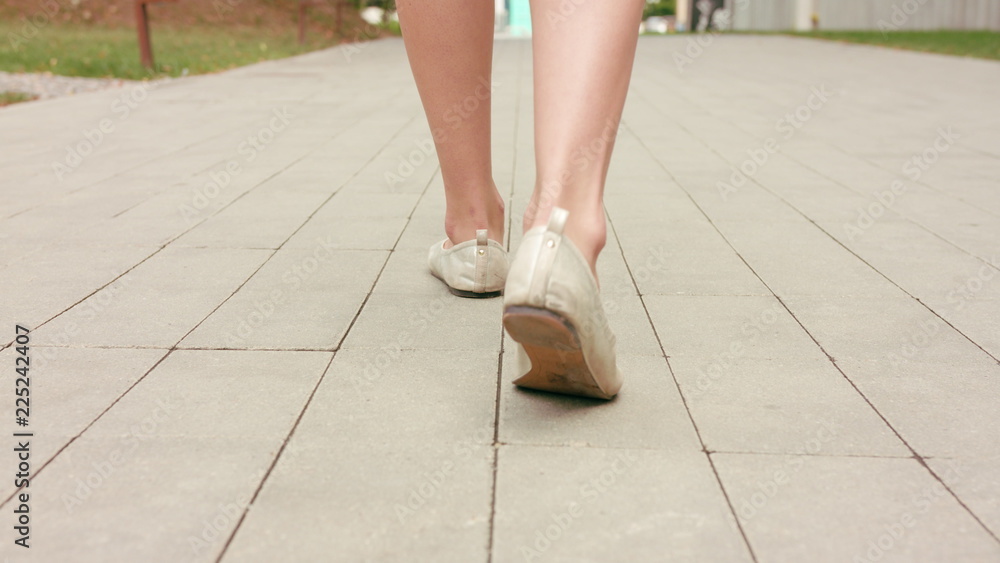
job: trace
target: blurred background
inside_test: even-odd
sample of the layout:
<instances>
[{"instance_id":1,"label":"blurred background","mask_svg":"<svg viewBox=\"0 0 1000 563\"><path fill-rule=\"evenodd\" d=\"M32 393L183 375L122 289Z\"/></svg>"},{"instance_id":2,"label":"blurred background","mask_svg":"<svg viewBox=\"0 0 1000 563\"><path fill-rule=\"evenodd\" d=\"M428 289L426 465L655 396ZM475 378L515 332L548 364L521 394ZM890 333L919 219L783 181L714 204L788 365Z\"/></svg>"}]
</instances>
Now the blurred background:
<instances>
[{"instance_id":1,"label":"blurred background","mask_svg":"<svg viewBox=\"0 0 1000 563\"><path fill-rule=\"evenodd\" d=\"M47 72L72 76L97 77L144 78L210 72L263 60L284 57L349 41L365 40L399 32L391 20L373 27L360 17L367 6L392 5L391 1L362 3L356 0L181 0L150 2L146 6L156 64L153 68L142 67L137 42L137 0L0 0L0 70L11 72ZM304 28L304 43L299 41L300 21Z\"/></svg>"},{"instance_id":2,"label":"blurred background","mask_svg":"<svg viewBox=\"0 0 1000 563\"><path fill-rule=\"evenodd\" d=\"M285 57L320 49L400 34L393 0L0 0L0 106L103 88L124 80L162 79L218 71L265 60ZM723 33L784 33L1000 60L1000 0L648 0L639 30L644 34ZM497 37L521 37L531 35L530 0L495 0ZM567 9L584 0L564 0ZM91 80L68 80L60 77L86 78Z\"/></svg>"}]
</instances>

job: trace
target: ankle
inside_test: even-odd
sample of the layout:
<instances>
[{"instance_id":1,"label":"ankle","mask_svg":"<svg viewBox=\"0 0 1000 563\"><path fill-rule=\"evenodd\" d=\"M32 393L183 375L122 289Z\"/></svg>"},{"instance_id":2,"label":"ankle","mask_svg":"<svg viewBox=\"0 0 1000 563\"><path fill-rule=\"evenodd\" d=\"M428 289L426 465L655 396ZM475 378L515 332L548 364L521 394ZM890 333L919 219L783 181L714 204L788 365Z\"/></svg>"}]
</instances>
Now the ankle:
<instances>
[{"instance_id":1,"label":"ankle","mask_svg":"<svg viewBox=\"0 0 1000 563\"><path fill-rule=\"evenodd\" d=\"M487 229L489 238L502 244L504 240L505 225L506 221L504 200L494 186L485 195L459 202L449 201L445 216L445 232L452 244L456 244L476 238L476 230Z\"/></svg>"},{"instance_id":2,"label":"ankle","mask_svg":"<svg viewBox=\"0 0 1000 563\"><path fill-rule=\"evenodd\" d=\"M585 205L575 201L559 201L546 206L538 205L530 205L525 212L524 227L525 232L535 227L547 225L553 207L561 207L570 212L564 230L564 234L580 252L591 267L592 272L596 278L596 265L599 255L605 246L607 238L607 229L604 212L603 205Z\"/></svg>"},{"instance_id":3,"label":"ankle","mask_svg":"<svg viewBox=\"0 0 1000 563\"><path fill-rule=\"evenodd\" d=\"M578 216L575 222L571 213L564 230L564 235L570 239L588 263L596 280L597 272L596 266L599 256L606 244L606 226L603 214L599 218Z\"/></svg>"}]
</instances>

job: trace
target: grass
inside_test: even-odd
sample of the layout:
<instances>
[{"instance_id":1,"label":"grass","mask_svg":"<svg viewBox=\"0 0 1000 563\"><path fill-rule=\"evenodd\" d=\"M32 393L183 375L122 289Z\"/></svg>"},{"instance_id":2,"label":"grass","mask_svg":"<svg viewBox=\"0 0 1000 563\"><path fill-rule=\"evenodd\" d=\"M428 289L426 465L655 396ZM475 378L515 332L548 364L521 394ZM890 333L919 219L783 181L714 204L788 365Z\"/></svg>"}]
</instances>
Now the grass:
<instances>
[{"instance_id":1,"label":"grass","mask_svg":"<svg viewBox=\"0 0 1000 563\"><path fill-rule=\"evenodd\" d=\"M1000 60L1000 32L984 31L961 31L940 30L936 31L895 31L884 34L880 31L826 31L790 33L791 35L889 47L927 52L996 60Z\"/></svg>"},{"instance_id":2,"label":"grass","mask_svg":"<svg viewBox=\"0 0 1000 563\"><path fill-rule=\"evenodd\" d=\"M35 95L20 92L8 91L0 91L0 107L22 102L30 101L36 99Z\"/></svg>"},{"instance_id":3,"label":"grass","mask_svg":"<svg viewBox=\"0 0 1000 563\"><path fill-rule=\"evenodd\" d=\"M282 58L336 44L336 39L310 36L306 45L300 46L293 30L283 34L267 33L252 29L185 28L176 30L165 26L153 27L152 40L156 68L152 72L141 66L135 30L127 28L105 28L75 25L52 25L41 29L37 35L12 46L11 34L18 37L20 30L16 24L0 21L0 70L11 72L48 72L61 75L85 77L107 77L138 79L181 75L185 73L198 74L222 70L271 59Z\"/></svg>"},{"instance_id":4,"label":"grass","mask_svg":"<svg viewBox=\"0 0 1000 563\"><path fill-rule=\"evenodd\" d=\"M390 20L384 25L385 29L389 31L392 35L401 36L402 34L400 25L398 21L394 21Z\"/></svg>"}]
</instances>

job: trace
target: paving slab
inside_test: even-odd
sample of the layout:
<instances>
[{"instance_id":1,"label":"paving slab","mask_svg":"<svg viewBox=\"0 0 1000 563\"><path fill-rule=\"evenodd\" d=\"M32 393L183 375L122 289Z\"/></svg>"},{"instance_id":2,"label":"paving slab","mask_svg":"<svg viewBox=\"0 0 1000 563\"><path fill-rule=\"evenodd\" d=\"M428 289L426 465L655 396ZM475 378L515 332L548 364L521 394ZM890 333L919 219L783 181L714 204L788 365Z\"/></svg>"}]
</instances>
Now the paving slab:
<instances>
[{"instance_id":1,"label":"paving slab","mask_svg":"<svg viewBox=\"0 0 1000 563\"><path fill-rule=\"evenodd\" d=\"M154 349L98 349L59 347L33 347L28 350L29 371L29 385L45 400L35 402L27 428L20 429L35 433L44 438L32 444L32 458L37 467L54 460L61 464L61 451L82 433L114 402L125 394L166 355L166 351ZM5 365L15 366L15 357L21 356L13 346L0 351L0 360ZM0 497L5 499L15 492L14 480L8 480L0 489ZM17 457L9 456L3 463L11 475L17 472ZM105 373L100 386L93 385L92 372Z\"/></svg>"},{"instance_id":2,"label":"paving slab","mask_svg":"<svg viewBox=\"0 0 1000 563\"><path fill-rule=\"evenodd\" d=\"M488 353L492 350L499 350L499 339L502 329L500 322L502 311L501 299L456 299L449 293L431 295L384 293L376 292L368 299L365 309L342 343L343 348L431 349L438 350L478 350Z\"/></svg>"},{"instance_id":3,"label":"paving slab","mask_svg":"<svg viewBox=\"0 0 1000 563\"><path fill-rule=\"evenodd\" d=\"M496 402L496 374L499 352L488 354L478 350L462 349L450 351L450 361L441 361L441 351L427 348L398 350L365 348L342 350L338 352L298 429L291 444L305 447L321 443L335 449L341 445L454 444L492 445L496 420L492 408ZM372 405L385 406L375 410Z\"/></svg>"},{"instance_id":4,"label":"paving slab","mask_svg":"<svg viewBox=\"0 0 1000 563\"><path fill-rule=\"evenodd\" d=\"M332 448L316 445L288 451L275 468L226 551L223 561L271 561L284 558L300 561L321 560L332 557L348 560L390 561L403 559L466 562L487 561L490 528L493 449L487 446L465 445L460 447L401 442L381 446L354 441Z\"/></svg>"},{"instance_id":5,"label":"paving slab","mask_svg":"<svg viewBox=\"0 0 1000 563\"><path fill-rule=\"evenodd\" d=\"M38 329L35 336L40 344L71 343L75 345L172 346L221 304L260 267L273 251L241 249L203 249L172 247L161 251L71 309Z\"/></svg>"},{"instance_id":6,"label":"paving slab","mask_svg":"<svg viewBox=\"0 0 1000 563\"><path fill-rule=\"evenodd\" d=\"M280 250L244 285L177 345L183 348L224 348L312 350L333 350L339 345L374 283L386 259L386 251L332 250L320 241L311 249L289 248Z\"/></svg>"},{"instance_id":7,"label":"paving slab","mask_svg":"<svg viewBox=\"0 0 1000 563\"><path fill-rule=\"evenodd\" d=\"M66 559L82 551L91 559L129 559L148 557L205 561L217 556L232 530L330 360L331 353L300 352L175 351L163 361L90 428L33 480L34 509L50 518L53 526L35 538L40 560ZM283 391L262 396L255 390L261 385L274 386L278 381Z\"/></svg>"},{"instance_id":8,"label":"paving slab","mask_svg":"<svg viewBox=\"0 0 1000 563\"><path fill-rule=\"evenodd\" d=\"M739 254L776 295L783 297L795 295L870 296L900 297L904 293L879 272L858 258L823 231L807 221L803 220L793 223L756 223L719 221L715 223Z\"/></svg>"},{"instance_id":9,"label":"paving slab","mask_svg":"<svg viewBox=\"0 0 1000 563\"><path fill-rule=\"evenodd\" d=\"M287 556L304 560L324 557L332 551L348 559L390 560L405 557L466 561L485 560L489 535L494 451L492 447L497 359L472 350L455 350L444 363L438 350L399 350L348 349L337 353L311 405L225 556L233 560L264 560ZM358 463L362 457L373 463Z\"/></svg>"},{"instance_id":10,"label":"paving slab","mask_svg":"<svg viewBox=\"0 0 1000 563\"><path fill-rule=\"evenodd\" d=\"M819 299L802 297L789 299L789 307L868 400L919 454L929 456L994 455L999 447L991 422L994 411L992 399L998 391L1000 365L974 343L918 303L912 300Z\"/></svg>"},{"instance_id":11,"label":"paving slab","mask_svg":"<svg viewBox=\"0 0 1000 563\"><path fill-rule=\"evenodd\" d=\"M179 246L239 248L266 248L275 249L282 245L320 206L330 196L322 193L300 193L271 190L267 191L255 190L176 239L175 244Z\"/></svg>"},{"instance_id":12,"label":"paving slab","mask_svg":"<svg viewBox=\"0 0 1000 563\"><path fill-rule=\"evenodd\" d=\"M499 452L493 556L493 561L561 560L658 560L663 558L685 561L709 560L748 561L752 560L732 519L732 515L705 457L693 450L686 453L622 448L563 448L544 446L504 446Z\"/></svg>"},{"instance_id":13,"label":"paving slab","mask_svg":"<svg viewBox=\"0 0 1000 563\"><path fill-rule=\"evenodd\" d=\"M671 357L694 357L706 362L717 361L724 364L733 360L746 358L767 359L813 359L825 357L809 335L776 297L756 296L679 296L651 295L643 298L665 353Z\"/></svg>"},{"instance_id":14,"label":"paving slab","mask_svg":"<svg viewBox=\"0 0 1000 563\"><path fill-rule=\"evenodd\" d=\"M928 465L960 500L968 505L984 524L996 536L1000 530L1000 494L998 494L998 483L995 477L995 470L1000 457L986 457L976 456L970 457L928 459Z\"/></svg>"},{"instance_id":15,"label":"paving slab","mask_svg":"<svg viewBox=\"0 0 1000 563\"><path fill-rule=\"evenodd\" d=\"M896 561L991 560L1000 556L1000 546L969 514L950 493L915 460L860 457L846 458L817 455L783 456L712 454L719 475L757 557L763 561L796 561L814 557L818 552L826 560Z\"/></svg>"},{"instance_id":16,"label":"paving slab","mask_svg":"<svg viewBox=\"0 0 1000 563\"><path fill-rule=\"evenodd\" d=\"M629 375L618 397L610 402L582 398L554 395L516 387L512 381L523 374L524 361L518 357L522 352L508 337L505 341L501 387L499 441L505 444L522 445L544 445L569 447L654 449L675 452L698 451L700 445L669 368L662 357L623 354L618 358L621 369Z\"/></svg>"},{"instance_id":17,"label":"paving slab","mask_svg":"<svg viewBox=\"0 0 1000 563\"><path fill-rule=\"evenodd\" d=\"M686 403L706 445L712 451L732 452L795 453L801 451L820 429L825 429L824 452L828 454L847 455L909 456L910 452L865 400L834 366L824 359L798 360L734 358L729 361L718 359L706 360L681 356L670 359L670 366L685 397Z\"/></svg>"},{"instance_id":18,"label":"paving slab","mask_svg":"<svg viewBox=\"0 0 1000 563\"><path fill-rule=\"evenodd\" d=\"M70 306L86 298L100 288L112 283L136 264L156 252L157 247L122 245L85 245L60 241L36 246L25 246L18 258L0 270L0 274L10 286L0 306L0 315L33 328L61 313ZM65 276L67 267L78 273L72 277ZM87 307L75 313L86 314L81 311L93 311L93 307Z\"/></svg>"},{"instance_id":19,"label":"paving slab","mask_svg":"<svg viewBox=\"0 0 1000 563\"><path fill-rule=\"evenodd\" d=\"M616 223L616 231L626 250L626 260L637 265L652 260L663 267L637 283L642 294L663 295L771 295L766 287L719 233L707 222L697 221L675 222L665 226L660 220L635 220ZM688 241L683 245L674 244L679 240Z\"/></svg>"}]
</instances>

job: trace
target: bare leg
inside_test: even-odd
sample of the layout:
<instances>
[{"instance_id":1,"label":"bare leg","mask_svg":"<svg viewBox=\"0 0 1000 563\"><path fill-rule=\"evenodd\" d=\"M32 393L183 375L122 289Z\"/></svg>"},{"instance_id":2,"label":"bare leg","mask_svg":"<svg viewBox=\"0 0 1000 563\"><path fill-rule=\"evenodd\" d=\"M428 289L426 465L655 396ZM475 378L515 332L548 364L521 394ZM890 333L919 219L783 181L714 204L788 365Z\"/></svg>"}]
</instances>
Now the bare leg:
<instances>
[{"instance_id":1,"label":"bare leg","mask_svg":"<svg viewBox=\"0 0 1000 563\"><path fill-rule=\"evenodd\" d=\"M643 0L532 0L536 174L535 190L524 216L524 230L546 223L554 205L570 211L565 233L581 251L595 272L597 258L606 241L606 227L603 206L603 191L611 155L632 71Z\"/></svg>"},{"instance_id":2,"label":"bare leg","mask_svg":"<svg viewBox=\"0 0 1000 563\"><path fill-rule=\"evenodd\" d=\"M447 202L445 230L452 244L475 239L477 229L488 228L489 238L502 243L504 232L504 203L492 178L490 112L492 58L495 8L493 2L486 0L397 0L397 8L408 58L434 139L441 167Z\"/></svg>"}]
</instances>

